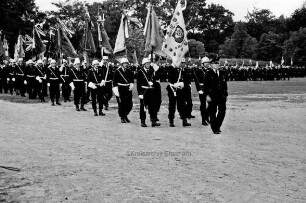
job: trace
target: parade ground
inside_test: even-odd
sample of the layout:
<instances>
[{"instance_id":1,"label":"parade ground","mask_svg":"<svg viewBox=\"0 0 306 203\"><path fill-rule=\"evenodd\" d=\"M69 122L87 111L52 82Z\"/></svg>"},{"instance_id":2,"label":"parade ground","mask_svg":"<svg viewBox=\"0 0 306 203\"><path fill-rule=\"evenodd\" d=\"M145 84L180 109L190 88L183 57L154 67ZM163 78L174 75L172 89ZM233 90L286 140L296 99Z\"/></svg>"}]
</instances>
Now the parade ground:
<instances>
[{"instance_id":1,"label":"parade ground","mask_svg":"<svg viewBox=\"0 0 306 203\"><path fill-rule=\"evenodd\" d=\"M256 81L228 82L229 94L227 105L227 113L220 134L213 134L209 126L201 125L198 96L193 86L193 114L197 117L190 120L192 127L183 127L177 112L174 129L169 127L168 118L166 83L162 84L163 101L159 116L161 127L151 128L149 119L147 119L148 128L140 128L139 111L139 101L134 89L134 106L130 116L131 124L121 124L117 112L117 105L112 97L110 107L105 116L94 117L90 102L86 107L88 112L76 112L73 102L64 103L60 106L51 106L50 102L43 103L14 95L0 93L0 166L13 167L21 170L17 171L0 168L0 202L129 202L133 203L148 202L185 202L306 202L306 78L294 78L286 81Z\"/></svg>"}]
</instances>

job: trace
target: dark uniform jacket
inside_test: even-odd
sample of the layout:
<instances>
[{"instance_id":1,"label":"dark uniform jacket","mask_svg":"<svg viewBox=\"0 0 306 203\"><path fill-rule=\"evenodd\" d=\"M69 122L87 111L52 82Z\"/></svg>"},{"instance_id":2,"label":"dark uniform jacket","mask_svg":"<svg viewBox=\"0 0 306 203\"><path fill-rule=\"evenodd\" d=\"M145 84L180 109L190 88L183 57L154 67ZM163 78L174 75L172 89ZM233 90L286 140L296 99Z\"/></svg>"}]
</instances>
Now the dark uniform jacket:
<instances>
[{"instance_id":1,"label":"dark uniform jacket","mask_svg":"<svg viewBox=\"0 0 306 203\"><path fill-rule=\"evenodd\" d=\"M121 67L117 68L114 74L113 81L113 85L116 86L129 86L130 83L134 83L134 75L132 71L128 68L125 69Z\"/></svg>"},{"instance_id":2,"label":"dark uniform jacket","mask_svg":"<svg viewBox=\"0 0 306 203\"><path fill-rule=\"evenodd\" d=\"M46 78L47 82L61 82L60 79L60 72L58 67L56 67L53 69L52 67L48 67L46 70Z\"/></svg>"},{"instance_id":3,"label":"dark uniform jacket","mask_svg":"<svg viewBox=\"0 0 306 203\"><path fill-rule=\"evenodd\" d=\"M101 81L105 79L105 75L102 69L100 68L96 68L96 69L92 67L90 70L89 70L87 79L88 83L90 82L96 84L94 85L98 85L102 82Z\"/></svg>"},{"instance_id":4,"label":"dark uniform jacket","mask_svg":"<svg viewBox=\"0 0 306 203\"><path fill-rule=\"evenodd\" d=\"M149 89L153 89L153 85L155 74L154 75L154 70L151 66L149 69L142 68L138 70L137 79L137 90L139 95L143 95L146 90ZM152 85L149 85L149 82L152 82Z\"/></svg>"},{"instance_id":5,"label":"dark uniform jacket","mask_svg":"<svg viewBox=\"0 0 306 203\"><path fill-rule=\"evenodd\" d=\"M213 69L209 69L205 77L204 84L204 94L207 95L208 95L213 98L218 97L226 97L228 96L227 77L225 70L218 70L219 72L219 76Z\"/></svg>"},{"instance_id":6,"label":"dark uniform jacket","mask_svg":"<svg viewBox=\"0 0 306 203\"><path fill-rule=\"evenodd\" d=\"M200 67L192 69L194 70L195 85L197 90L198 91L202 90L204 93L204 83L206 72L207 70L203 67Z\"/></svg>"}]
</instances>

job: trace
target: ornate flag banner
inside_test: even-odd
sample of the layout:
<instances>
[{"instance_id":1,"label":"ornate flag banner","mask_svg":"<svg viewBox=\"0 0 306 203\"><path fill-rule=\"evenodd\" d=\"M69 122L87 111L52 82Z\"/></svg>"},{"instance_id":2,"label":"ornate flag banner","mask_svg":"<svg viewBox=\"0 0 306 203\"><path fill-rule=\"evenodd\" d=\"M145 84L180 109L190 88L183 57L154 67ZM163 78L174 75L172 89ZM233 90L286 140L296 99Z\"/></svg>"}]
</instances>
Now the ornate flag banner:
<instances>
[{"instance_id":1,"label":"ornate flag banner","mask_svg":"<svg viewBox=\"0 0 306 203\"><path fill-rule=\"evenodd\" d=\"M178 66L180 65L181 61L185 54L189 51L186 28L183 16L182 9L180 1L178 1L178 3L173 15L171 22L167 30L166 36L165 37L165 41L162 48L163 52L167 54L172 60L173 61L173 65Z\"/></svg>"}]
</instances>

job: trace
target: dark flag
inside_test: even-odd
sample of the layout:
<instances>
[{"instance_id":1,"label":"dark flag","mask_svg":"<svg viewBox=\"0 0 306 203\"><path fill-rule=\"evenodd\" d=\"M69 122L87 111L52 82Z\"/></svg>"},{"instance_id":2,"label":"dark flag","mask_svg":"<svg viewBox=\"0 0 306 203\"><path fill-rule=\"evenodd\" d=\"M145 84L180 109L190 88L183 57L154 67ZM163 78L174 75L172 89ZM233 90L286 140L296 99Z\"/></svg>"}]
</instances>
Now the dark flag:
<instances>
[{"instance_id":1,"label":"dark flag","mask_svg":"<svg viewBox=\"0 0 306 203\"><path fill-rule=\"evenodd\" d=\"M92 30L93 26L89 13L87 7L86 9L86 16L85 14L86 22L85 29L82 41L82 43L81 48L82 46L83 51L95 53L96 51L96 50L92 34Z\"/></svg>"},{"instance_id":2,"label":"dark flag","mask_svg":"<svg viewBox=\"0 0 306 203\"><path fill-rule=\"evenodd\" d=\"M34 27L33 32L33 38L32 51L34 52L32 52L34 56L36 56L42 53L46 50L45 46L42 41L40 35L37 30L36 27Z\"/></svg>"},{"instance_id":3,"label":"dark flag","mask_svg":"<svg viewBox=\"0 0 306 203\"><path fill-rule=\"evenodd\" d=\"M101 53L103 48L103 52L107 54L113 54L113 49L110 44L109 39L109 38L105 29L104 24L105 19L104 18L104 13L102 18L99 14L98 12L99 17L98 22L98 37L99 45L101 49Z\"/></svg>"},{"instance_id":4,"label":"dark flag","mask_svg":"<svg viewBox=\"0 0 306 203\"><path fill-rule=\"evenodd\" d=\"M65 56L72 57L76 57L77 55L77 53L70 41L64 29L61 24L58 23L57 28L57 30L55 36L55 48L57 52L58 53L62 54Z\"/></svg>"}]
</instances>

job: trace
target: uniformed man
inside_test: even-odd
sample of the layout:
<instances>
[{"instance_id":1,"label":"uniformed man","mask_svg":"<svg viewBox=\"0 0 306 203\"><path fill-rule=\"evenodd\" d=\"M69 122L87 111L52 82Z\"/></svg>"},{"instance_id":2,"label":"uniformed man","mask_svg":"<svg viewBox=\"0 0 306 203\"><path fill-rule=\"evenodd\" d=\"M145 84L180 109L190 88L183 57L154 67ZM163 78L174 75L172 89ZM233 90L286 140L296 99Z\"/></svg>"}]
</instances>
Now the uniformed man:
<instances>
[{"instance_id":1,"label":"uniformed man","mask_svg":"<svg viewBox=\"0 0 306 203\"><path fill-rule=\"evenodd\" d=\"M224 119L226 111L226 104L228 93L226 72L224 70L220 70L219 59L220 58L216 57L211 61L211 69L207 73L205 77L204 84L204 94L207 95L207 101L209 104L209 112L210 122L211 128L214 134L220 134L221 130L220 129Z\"/></svg>"},{"instance_id":2,"label":"uniformed man","mask_svg":"<svg viewBox=\"0 0 306 203\"><path fill-rule=\"evenodd\" d=\"M43 81L46 80L46 74L43 68L43 62L41 59L37 60L36 65L37 66L33 66L36 68L36 91L39 97L39 99L41 102L45 102L43 91Z\"/></svg>"},{"instance_id":3,"label":"uniformed man","mask_svg":"<svg viewBox=\"0 0 306 203\"><path fill-rule=\"evenodd\" d=\"M55 100L57 105L61 105L60 101L59 103L60 91L61 82L60 77L60 73L59 69L56 65L56 61L53 59L52 59L48 68L46 72L46 76L47 86L49 86L49 90L51 102L52 107L53 106L55 106Z\"/></svg>"},{"instance_id":4,"label":"uniformed man","mask_svg":"<svg viewBox=\"0 0 306 203\"><path fill-rule=\"evenodd\" d=\"M156 95L156 91L154 91L154 80L155 74L158 69L158 66L151 67L151 62L149 58L144 58L142 62L143 67L138 70L137 79L137 89L140 101L140 114L141 126L143 127L147 127L146 122L145 124L146 117L146 113L145 108L147 108L149 112L151 121L152 123L152 127L159 126L160 126L160 123L157 123L156 117L157 119L156 102L156 96L160 95Z\"/></svg>"},{"instance_id":5,"label":"uniformed man","mask_svg":"<svg viewBox=\"0 0 306 203\"><path fill-rule=\"evenodd\" d=\"M181 67L183 70L184 85L183 89L185 97L186 106L187 108L186 110L187 118L194 118L196 117L192 115L192 109L193 105L192 98L192 94L191 83L193 79L193 75L192 68L187 65L186 62L185 58L182 58Z\"/></svg>"},{"instance_id":6,"label":"uniformed man","mask_svg":"<svg viewBox=\"0 0 306 203\"><path fill-rule=\"evenodd\" d=\"M34 66L34 61L32 60L28 60L27 63L26 71L25 72L26 76L26 80L24 82L27 86L28 96L29 94L29 99L36 99L37 95L36 88L36 76L37 72Z\"/></svg>"},{"instance_id":7,"label":"uniformed man","mask_svg":"<svg viewBox=\"0 0 306 203\"><path fill-rule=\"evenodd\" d=\"M71 93L71 88L69 78L70 69L68 65L67 60L63 59L63 62L59 70L60 70L60 75L62 82L62 95L64 99L64 102L71 101L70 99Z\"/></svg>"},{"instance_id":8,"label":"uniformed man","mask_svg":"<svg viewBox=\"0 0 306 203\"><path fill-rule=\"evenodd\" d=\"M85 105L86 95L86 91L85 89L87 85L86 79L86 75L83 68L81 68L81 63L79 58L75 58L74 65L74 66L71 70L69 76L71 83L70 81L70 85L72 89L74 92L74 103L76 107L76 111L87 111L84 106ZM81 103L81 109L80 106L79 106Z\"/></svg>"},{"instance_id":9,"label":"uniformed man","mask_svg":"<svg viewBox=\"0 0 306 203\"><path fill-rule=\"evenodd\" d=\"M180 67L175 67L174 65L170 65L169 67L168 65L168 81L169 83L167 87L168 94L169 100L169 112L168 117L170 125L170 127L175 127L174 122L176 107L178 111L183 122L182 123L184 127L189 126L191 126L191 124L187 122L187 110L186 112L187 106L185 100L185 95L183 90L184 84L184 80L183 75L184 75L183 71L185 71Z\"/></svg>"},{"instance_id":10,"label":"uniformed man","mask_svg":"<svg viewBox=\"0 0 306 203\"><path fill-rule=\"evenodd\" d=\"M10 94L13 94L13 90L15 89L15 72L16 62L13 58L12 60L11 58L10 63L7 67L8 69L7 68L8 75L7 80L8 88L10 92Z\"/></svg>"},{"instance_id":11,"label":"uniformed man","mask_svg":"<svg viewBox=\"0 0 306 203\"><path fill-rule=\"evenodd\" d=\"M133 105L132 98L132 90L134 86L134 77L133 73L129 68L129 62L127 58L122 58L121 61L121 67L117 68L114 74L113 81L113 90L114 94L116 97L118 105L118 113L121 119L121 123L129 123L130 121L127 116L129 116L128 115L132 109Z\"/></svg>"},{"instance_id":12,"label":"uniformed man","mask_svg":"<svg viewBox=\"0 0 306 203\"><path fill-rule=\"evenodd\" d=\"M44 98L46 96L48 96L47 83L46 79L42 79L42 90ZM48 67L50 64L45 56L44 58L43 56L42 62L43 60L42 71L45 75L46 73L46 72L48 68Z\"/></svg>"},{"instance_id":13,"label":"uniformed man","mask_svg":"<svg viewBox=\"0 0 306 203\"><path fill-rule=\"evenodd\" d=\"M23 97L25 97L26 88L24 84L25 76L25 66L23 62L23 58L19 58L15 69L15 76L16 88L19 94ZM17 92L16 93L17 95Z\"/></svg>"},{"instance_id":14,"label":"uniformed man","mask_svg":"<svg viewBox=\"0 0 306 203\"><path fill-rule=\"evenodd\" d=\"M105 110L108 110L109 106L109 102L113 95L112 87L113 87L112 81L114 73L114 66L106 61L108 58L107 56L103 56L103 60L100 62L100 66L102 69L105 76L105 85L101 88L103 88L103 99Z\"/></svg>"},{"instance_id":15,"label":"uniformed man","mask_svg":"<svg viewBox=\"0 0 306 203\"><path fill-rule=\"evenodd\" d=\"M209 61L210 61L208 57L203 57L201 61L203 65L193 69L194 73L195 83L196 88L199 95L200 103L200 108L202 120L202 125L207 126L209 122L208 121L208 110L206 106L206 96L204 93L204 86L205 76L206 74Z\"/></svg>"},{"instance_id":16,"label":"uniformed man","mask_svg":"<svg viewBox=\"0 0 306 203\"><path fill-rule=\"evenodd\" d=\"M100 117L106 115L102 112L103 108L103 88L101 87L105 86L105 75L104 75L102 70L99 66L99 61L97 60L93 60L92 64L92 68L89 70L88 75L87 81L88 83L88 87L89 87L91 92L92 106L94 112L94 116L98 116L97 110L97 106L96 104L98 100L99 108L99 113Z\"/></svg>"}]
</instances>

